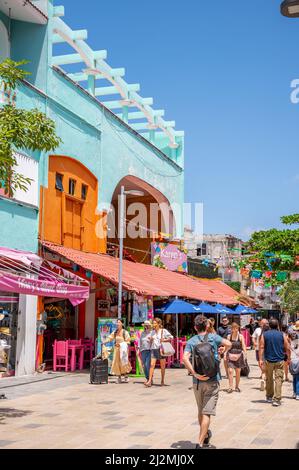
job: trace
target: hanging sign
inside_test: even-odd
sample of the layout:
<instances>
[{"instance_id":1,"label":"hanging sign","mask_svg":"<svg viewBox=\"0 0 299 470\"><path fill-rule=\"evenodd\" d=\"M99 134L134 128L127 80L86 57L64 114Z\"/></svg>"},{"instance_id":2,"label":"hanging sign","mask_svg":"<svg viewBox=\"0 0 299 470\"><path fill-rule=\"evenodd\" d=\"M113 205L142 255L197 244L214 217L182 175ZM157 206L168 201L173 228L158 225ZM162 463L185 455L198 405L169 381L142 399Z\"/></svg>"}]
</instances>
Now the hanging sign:
<instances>
[{"instance_id":1,"label":"hanging sign","mask_svg":"<svg viewBox=\"0 0 299 470\"><path fill-rule=\"evenodd\" d=\"M152 265L172 271L187 272L187 250L176 245L165 243L153 242L155 243L151 243L151 253Z\"/></svg>"},{"instance_id":2,"label":"hanging sign","mask_svg":"<svg viewBox=\"0 0 299 470\"><path fill-rule=\"evenodd\" d=\"M0 273L0 290L8 292L12 292L22 294L46 296L68 299L75 306L89 298L89 285L79 285L69 284L62 282L44 279L44 280L30 278L28 277L19 276L9 273Z\"/></svg>"}]
</instances>

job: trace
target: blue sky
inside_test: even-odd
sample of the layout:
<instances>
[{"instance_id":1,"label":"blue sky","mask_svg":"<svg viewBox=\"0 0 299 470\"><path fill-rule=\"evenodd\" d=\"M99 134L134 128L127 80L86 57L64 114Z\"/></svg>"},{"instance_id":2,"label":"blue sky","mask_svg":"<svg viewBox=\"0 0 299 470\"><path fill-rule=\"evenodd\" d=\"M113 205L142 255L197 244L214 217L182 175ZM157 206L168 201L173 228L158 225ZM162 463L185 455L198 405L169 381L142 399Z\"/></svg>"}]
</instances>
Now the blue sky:
<instances>
[{"instance_id":1,"label":"blue sky","mask_svg":"<svg viewBox=\"0 0 299 470\"><path fill-rule=\"evenodd\" d=\"M126 68L126 80L130 83L141 83L141 96L154 96L154 108L166 110L165 120L176 120L176 129L185 131L185 202L204 202L204 233L231 233L246 239L252 230L280 227L279 218L283 215L298 212L299 188L299 105L290 103L291 81L299 78L299 20L291 20L281 16L279 10L280 0L187 0L152 0L148 2L137 0L116 0L112 2L93 0L76 1L62 0L54 3L64 5L66 13L64 20L74 29L89 29L88 42L93 49L108 49L108 65Z\"/></svg>"}]
</instances>

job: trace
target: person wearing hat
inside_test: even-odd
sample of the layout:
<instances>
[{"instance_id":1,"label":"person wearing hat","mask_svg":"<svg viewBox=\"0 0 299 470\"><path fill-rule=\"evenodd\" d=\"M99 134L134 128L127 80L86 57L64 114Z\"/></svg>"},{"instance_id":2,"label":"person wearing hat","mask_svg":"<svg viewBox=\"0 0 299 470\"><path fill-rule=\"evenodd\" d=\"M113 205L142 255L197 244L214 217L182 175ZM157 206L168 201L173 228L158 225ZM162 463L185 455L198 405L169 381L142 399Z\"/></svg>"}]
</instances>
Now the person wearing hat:
<instances>
[{"instance_id":1,"label":"person wearing hat","mask_svg":"<svg viewBox=\"0 0 299 470\"><path fill-rule=\"evenodd\" d=\"M141 358L145 375L146 379L146 382L148 382L149 378L150 365L151 361L151 340L150 342L152 326L150 321L146 320L142 325L144 327L144 331L142 332L140 336L138 348L141 354Z\"/></svg>"}]
</instances>

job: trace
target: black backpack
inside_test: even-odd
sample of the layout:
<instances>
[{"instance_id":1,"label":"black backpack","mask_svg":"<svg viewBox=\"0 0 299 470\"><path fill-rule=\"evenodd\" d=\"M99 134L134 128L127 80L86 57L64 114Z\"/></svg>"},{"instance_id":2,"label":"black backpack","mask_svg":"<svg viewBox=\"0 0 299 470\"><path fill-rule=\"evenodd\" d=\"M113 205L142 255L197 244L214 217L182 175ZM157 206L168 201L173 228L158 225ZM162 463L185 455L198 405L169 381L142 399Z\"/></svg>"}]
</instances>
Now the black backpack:
<instances>
[{"instance_id":1,"label":"black backpack","mask_svg":"<svg viewBox=\"0 0 299 470\"><path fill-rule=\"evenodd\" d=\"M216 376L219 371L219 361L215 358L215 354L213 346L208 342L208 334L206 334L202 340L199 334L198 337L200 339L200 343L195 346L193 352L193 367L196 373L200 375L204 375L211 378Z\"/></svg>"}]
</instances>

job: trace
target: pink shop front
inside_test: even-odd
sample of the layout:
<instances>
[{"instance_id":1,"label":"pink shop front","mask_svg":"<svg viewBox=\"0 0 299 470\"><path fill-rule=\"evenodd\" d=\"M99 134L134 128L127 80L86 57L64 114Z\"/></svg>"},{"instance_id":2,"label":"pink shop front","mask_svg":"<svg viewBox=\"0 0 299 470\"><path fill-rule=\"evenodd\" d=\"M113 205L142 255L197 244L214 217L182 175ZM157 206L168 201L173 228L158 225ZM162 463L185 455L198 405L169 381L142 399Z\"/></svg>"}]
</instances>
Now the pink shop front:
<instances>
[{"instance_id":1,"label":"pink shop front","mask_svg":"<svg viewBox=\"0 0 299 470\"><path fill-rule=\"evenodd\" d=\"M36 369L37 348L38 344L37 338L42 331L42 323L38 318L38 300L40 296L49 296L60 299L67 299L74 307L89 298L89 282L80 278L32 253L19 251L0 247L0 378L15 375L21 376L34 373Z\"/></svg>"}]
</instances>

